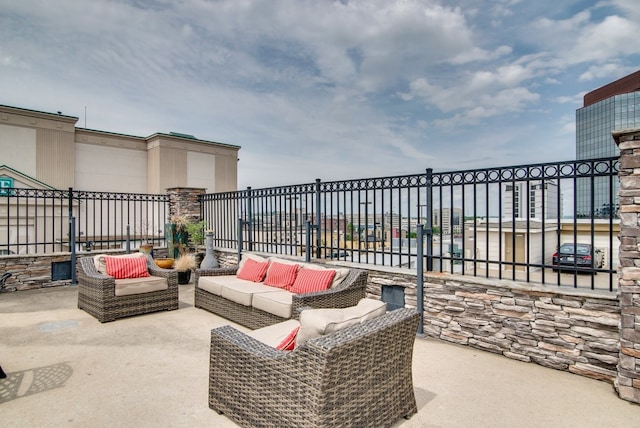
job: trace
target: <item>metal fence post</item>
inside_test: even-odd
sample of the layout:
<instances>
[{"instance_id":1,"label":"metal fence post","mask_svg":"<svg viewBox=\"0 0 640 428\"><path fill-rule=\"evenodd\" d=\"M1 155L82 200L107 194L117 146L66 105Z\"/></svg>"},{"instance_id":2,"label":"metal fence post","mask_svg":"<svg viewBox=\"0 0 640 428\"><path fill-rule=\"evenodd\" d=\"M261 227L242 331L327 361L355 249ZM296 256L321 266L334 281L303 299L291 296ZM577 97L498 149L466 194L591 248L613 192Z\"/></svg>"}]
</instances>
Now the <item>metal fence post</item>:
<instances>
[{"instance_id":1,"label":"metal fence post","mask_svg":"<svg viewBox=\"0 0 640 428\"><path fill-rule=\"evenodd\" d=\"M310 220L307 219L305 222L305 233L306 237L305 248L305 262L310 262L311 254L310 256L311 246L311 224Z\"/></svg>"},{"instance_id":2,"label":"metal fence post","mask_svg":"<svg viewBox=\"0 0 640 428\"><path fill-rule=\"evenodd\" d=\"M75 231L75 217L71 216L69 219L69 234L70 238L71 258L71 280L72 284L77 284L76 273L76 258L77 260L76 254Z\"/></svg>"},{"instance_id":3,"label":"metal fence post","mask_svg":"<svg viewBox=\"0 0 640 428\"><path fill-rule=\"evenodd\" d=\"M129 254L131 253L130 233L130 226L131 225L127 224L126 229L126 253Z\"/></svg>"},{"instance_id":4,"label":"metal fence post","mask_svg":"<svg viewBox=\"0 0 640 428\"><path fill-rule=\"evenodd\" d=\"M433 177L432 176L433 172L433 168L426 168L426 206L427 210L426 215L426 228L425 232L427 236L427 255L427 271L433 271L433 235L432 212L433 208L432 197L433 186L432 181Z\"/></svg>"},{"instance_id":5,"label":"metal fence post","mask_svg":"<svg viewBox=\"0 0 640 428\"><path fill-rule=\"evenodd\" d=\"M252 209L252 193L250 185L247 189L247 212L245 224L248 224L249 228L248 229L249 237L248 242L249 240L249 251L253 251L253 245L252 220L253 216Z\"/></svg>"},{"instance_id":6,"label":"metal fence post","mask_svg":"<svg viewBox=\"0 0 640 428\"><path fill-rule=\"evenodd\" d=\"M423 288L424 278L423 259L424 225L418 223L417 228L417 258L416 262L417 276L417 287L416 291L417 301L417 310L419 314L418 336L422 336L423 334L424 311L423 306Z\"/></svg>"},{"instance_id":7,"label":"metal fence post","mask_svg":"<svg viewBox=\"0 0 640 428\"><path fill-rule=\"evenodd\" d=\"M238 229L237 238L237 257L238 263L240 262L243 249L243 227L244 223L242 219L239 216L237 224Z\"/></svg>"},{"instance_id":8,"label":"metal fence post","mask_svg":"<svg viewBox=\"0 0 640 428\"><path fill-rule=\"evenodd\" d=\"M316 236L316 258L321 258L321 223L320 219L321 215L321 195L320 190L321 179L317 178L315 187L316 205L316 222L315 227L317 231Z\"/></svg>"}]
</instances>

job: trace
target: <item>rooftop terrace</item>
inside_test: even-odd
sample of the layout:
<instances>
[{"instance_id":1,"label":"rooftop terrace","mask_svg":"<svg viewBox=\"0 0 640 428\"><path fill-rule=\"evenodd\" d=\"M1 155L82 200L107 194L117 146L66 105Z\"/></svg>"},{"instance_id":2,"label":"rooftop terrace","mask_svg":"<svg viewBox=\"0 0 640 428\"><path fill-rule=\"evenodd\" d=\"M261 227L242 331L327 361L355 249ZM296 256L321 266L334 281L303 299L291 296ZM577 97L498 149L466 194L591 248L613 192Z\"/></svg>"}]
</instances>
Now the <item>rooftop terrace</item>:
<instances>
[{"instance_id":1,"label":"rooftop terrace","mask_svg":"<svg viewBox=\"0 0 640 428\"><path fill-rule=\"evenodd\" d=\"M193 284L180 286L180 310L142 315L104 324L77 308L77 288L71 286L0 294L0 363L9 376L0 380L0 411L3 426L74 427L118 427L201 426L232 427L237 425L208 408L207 400L210 329L230 322L213 314L193 307ZM412 373L419 412L410 419L398 421L393 427L623 427L640 426L640 407L620 399L610 384L473 349L431 339L416 338Z\"/></svg>"}]
</instances>

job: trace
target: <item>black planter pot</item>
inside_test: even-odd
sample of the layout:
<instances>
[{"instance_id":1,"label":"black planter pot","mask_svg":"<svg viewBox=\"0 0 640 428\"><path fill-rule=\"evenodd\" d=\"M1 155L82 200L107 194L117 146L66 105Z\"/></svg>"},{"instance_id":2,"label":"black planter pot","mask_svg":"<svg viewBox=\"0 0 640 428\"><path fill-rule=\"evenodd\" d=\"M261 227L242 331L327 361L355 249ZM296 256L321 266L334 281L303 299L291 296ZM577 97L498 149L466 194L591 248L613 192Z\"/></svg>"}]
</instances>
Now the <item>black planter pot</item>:
<instances>
[{"instance_id":1,"label":"black planter pot","mask_svg":"<svg viewBox=\"0 0 640 428\"><path fill-rule=\"evenodd\" d=\"M191 270L186 270L188 271L178 271L178 284L188 284L190 280L191 274Z\"/></svg>"}]
</instances>

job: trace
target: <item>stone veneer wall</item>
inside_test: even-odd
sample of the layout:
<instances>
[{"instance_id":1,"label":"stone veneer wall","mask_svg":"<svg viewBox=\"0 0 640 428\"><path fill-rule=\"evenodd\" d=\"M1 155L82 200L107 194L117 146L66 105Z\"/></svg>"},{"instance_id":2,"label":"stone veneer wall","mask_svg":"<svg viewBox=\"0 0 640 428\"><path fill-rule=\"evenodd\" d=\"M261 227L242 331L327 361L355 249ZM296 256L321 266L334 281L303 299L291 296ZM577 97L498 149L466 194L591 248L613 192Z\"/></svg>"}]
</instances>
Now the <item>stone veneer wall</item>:
<instances>
[{"instance_id":1,"label":"stone veneer wall","mask_svg":"<svg viewBox=\"0 0 640 428\"><path fill-rule=\"evenodd\" d=\"M71 260L70 253L56 253L45 255L40 255L26 256L20 255L11 255L0 257L0 273L11 272L12 276L7 280L5 285L7 290L24 290L60 286L71 284L71 279L65 280L52 281L51 276L52 262L62 262Z\"/></svg>"},{"instance_id":2,"label":"stone veneer wall","mask_svg":"<svg viewBox=\"0 0 640 428\"><path fill-rule=\"evenodd\" d=\"M15 291L71 285L71 279L53 281L51 278L51 266L52 262L62 262L71 260L71 252L61 252L44 255L11 255L0 258L0 272L11 272L12 276L6 282L6 291ZM113 255L124 254L125 250L106 250L102 251L81 252L77 254L77 260L83 257L92 257L97 254L106 253ZM166 248L155 249L157 256L166 256Z\"/></svg>"},{"instance_id":3,"label":"stone veneer wall","mask_svg":"<svg viewBox=\"0 0 640 428\"><path fill-rule=\"evenodd\" d=\"M620 160L619 177L620 181L619 196L619 210L621 222L620 235L620 260L618 272L619 282L619 295L621 310L620 346L618 371L615 384L621 398L640 404L640 129L613 132L614 139L620 150Z\"/></svg>"},{"instance_id":4,"label":"stone veneer wall","mask_svg":"<svg viewBox=\"0 0 640 428\"><path fill-rule=\"evenodd\" d=\"M439 273L424 273L424 335L500 354L506 357L611 382L615 379L618 354L620 311L617 297L588 291L580 292L573 289L535 285L510 281ZM380 298L382 285L400 285L405 287L405 306L416 307L416 276L369 269L368 295Z\"/></svg>"},{"instance_id":5,"label":"stone veneer wall","mask_svg":"<svg viewBox=\"0 0 640 428\"><path fill-rule=\"evenodd\" d=\"M511 358L610 382L615 381L619 350L618 346L619 338L620 308L617 296L603 293L537 285L510 281L440 273L424 273L424 335L502 355ZM404 286L405 306L417 308L416 274L403 269L312 260L316 262L369 270L367 293L369 297L381 299L383 285ZM216 255L222 267L236 265L236 255L226 250L216 250Z\"/></svg>"},{"instance_id":6,"label":"stone veneer wall","mask_svg":"<svg viewBox=\"0 0 640 428\"><path fill-rule=\"evenodd\" d=\"M200 196L205 194L206 189L202 188L195 188L179 187L167 189L167 194L169 197L169 217L168 222L173 215L185 215L190 220L196 222L201 219L201 212L199 198Z\"/></svg>"}]
</instances>

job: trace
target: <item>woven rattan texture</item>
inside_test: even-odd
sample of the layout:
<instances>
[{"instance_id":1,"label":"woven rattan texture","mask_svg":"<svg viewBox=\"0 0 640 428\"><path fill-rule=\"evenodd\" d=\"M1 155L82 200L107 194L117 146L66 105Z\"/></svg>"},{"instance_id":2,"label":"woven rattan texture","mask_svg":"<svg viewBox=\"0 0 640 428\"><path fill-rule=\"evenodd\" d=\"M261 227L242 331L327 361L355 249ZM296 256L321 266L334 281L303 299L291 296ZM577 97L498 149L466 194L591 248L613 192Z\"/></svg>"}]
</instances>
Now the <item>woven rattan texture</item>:
<instances>
[{"instance_id":1,"label":"woven rattan texture","mask_svg":"<svg viewBox=\"0 0 640 428\"><path fill-rule=\"evenodd\" d=\"M84 257L79 260L79 267L77 275L78 285L78 308L84 310L102 322L108 322L120 318L163 310L173 310L178 309L178 280L176 271L158 268L151 257L147 255L147 265L150 275L163 277L167 278L168 286L166 290L122 296L115 296L115 281L113 277L97 273L92 257Z\"/></svg>"},{"instance_id":2,"label":"woven rattan texture","mask_svg":"<svg viewBox=\"0 0 640 428\"><path fill-rule=\"evenodd\" d=\"M236 273L236 268L222 268L209 270L196 270L194 297L194 306L211 312L249 328L254 329L260 328L281 322L286 319L249 306L245 306L213 294L201 289L197 286L200 276L231 275ZM319 308L342 308L354 306L366 295L367 271L352 268L346 278L336 287L325 291L294 295L292 303L292 318L299 318L299 309L304 307Z\"/></svg>"},{"instance_id":3,"label":"woven rattan texture","mask_svg":"<svg viewBox=\"0 0 640 428\"><path fill-rule=\"evenodd\" d=\"M224 414L239 425L249 427L388 427L403 417L409 417L417 412L412 379L412 357L419 316L413 309L399 309L375 319L320 337L312 339L293 351L278 351L250 337L231 326L222 326L211 331L209 390L209 407Z\"/></svg>"}]
</instances>

